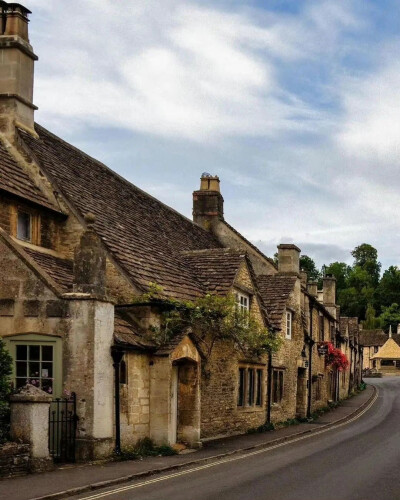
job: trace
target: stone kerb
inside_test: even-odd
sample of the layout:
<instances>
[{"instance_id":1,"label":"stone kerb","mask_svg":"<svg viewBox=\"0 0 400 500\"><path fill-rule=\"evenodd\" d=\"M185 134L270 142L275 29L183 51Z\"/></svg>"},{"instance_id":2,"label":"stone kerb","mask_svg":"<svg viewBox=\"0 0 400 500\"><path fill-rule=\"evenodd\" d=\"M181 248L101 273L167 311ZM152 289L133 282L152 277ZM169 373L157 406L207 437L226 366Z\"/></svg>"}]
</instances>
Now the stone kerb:
<instances>
[{"instance_id":1,"label":"stone kerb","mask_svg":"<svg viewBox=\"0 0 400 500\"><path fill-rule=\"evenodd\" d=\"M50 456L48 446L49 424L49 407L53 397L33 385L28 384L21 388L10 398L11 408L11 439L14 441L30 444L31 454L31 467L32 471L38 471L49 470L53 468L53 462Z\"/></svg>"}]
</instances>

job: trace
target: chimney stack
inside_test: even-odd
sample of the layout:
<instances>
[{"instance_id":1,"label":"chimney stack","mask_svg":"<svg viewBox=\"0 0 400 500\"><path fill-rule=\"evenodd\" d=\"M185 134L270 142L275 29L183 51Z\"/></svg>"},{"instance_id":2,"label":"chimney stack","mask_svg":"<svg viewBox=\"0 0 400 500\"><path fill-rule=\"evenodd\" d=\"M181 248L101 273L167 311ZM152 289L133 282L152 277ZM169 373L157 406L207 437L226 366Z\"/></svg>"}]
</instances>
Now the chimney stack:
<instances>
[{"instance_id":1,"label":"chimney stack","mask_svg":"<svg viewBox=\"0 0 400 500\"><path fill-rule=\"evenodd\" d=\"M33 90L34 62L38 59L29 43L28 30L28 16L31 12L20 4L16 3L10 3L0 0L0 133L4 134L11 142L14 138L16 126L35 136L34 125L34 112L37 108L33 103Z\"/></svg>"},{"instance_id":2,"label":"chimney stack","mask_svg":"<svg viewBox=\"0 0 400 500\"><path fill-rule=\"evenodd\" d=\"M93 294L99 296L105 296L106 255L100 240L93 228L95 221L95 216L91 213L87 213L84 218L87 228L84 232L81 237L80 243L75 250L74 263L74 284L73 288L74 292Z\"/></svg>"},{"instance_id":3,"label":"chimney stack","mask_svg":"<svg viewBox=\"0 0 400 500\"><path fill-rule=\"evenodd\" d=\"M307 283L307 290L309 294L316 298L318 297L318 284L316 281L312 281Z\"/></svg>"},{"instance_id":4,"label":"chimney stack","mask_svg":"<svg viewBox=\"0 0 400 500\"><path fill-rule=\"evenodd\" d=\"M200 225L209 231L214 221L223 220L223 198L220 192L220 181L218 176L213 176L207 173L203 173L201 177L200 190L193 192L193 218L194 222Z\"/></svg>"},{"instance_id":5,"label":"chimney stack","mask_svg":"<svg viewBox=\"0 0 400 500\"><path fill-rule=\"evenodd\" d=\"M278 247L278 271L280 274L293 275L300 277L300 249L296 245L292 244L279 244Z\"/></svg>"},{"instance_id":6,"label":"chimney stack","mask_svg":"<svg viewBox=\"0 0 400 500\"><path fill-rule=\"evenodd\" d=\"M323 304L330 314L337 319L336 298L336 278L332 275L326 275L323 279Z\"/></svg>"}]
</instances>

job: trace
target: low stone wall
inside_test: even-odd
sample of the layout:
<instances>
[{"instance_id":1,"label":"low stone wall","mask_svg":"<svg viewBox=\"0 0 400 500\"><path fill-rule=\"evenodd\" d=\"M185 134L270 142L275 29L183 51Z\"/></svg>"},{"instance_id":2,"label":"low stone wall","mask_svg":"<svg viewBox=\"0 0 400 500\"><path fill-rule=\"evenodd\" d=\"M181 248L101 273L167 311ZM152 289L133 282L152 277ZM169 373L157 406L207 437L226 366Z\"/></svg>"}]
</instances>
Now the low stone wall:
<instances>
[{"instance_id":1,"label":"low stone wall","mask_svg":"<svg viewBox=\"0 0 400 500\"><path fill-rule=\"evenodd\" d=\"M25 475L30 472L30 444L21 444L12 442L8 442L3 445L0 445L0 478L4 478L15 477Z\"/></svg>"}]
</instances>

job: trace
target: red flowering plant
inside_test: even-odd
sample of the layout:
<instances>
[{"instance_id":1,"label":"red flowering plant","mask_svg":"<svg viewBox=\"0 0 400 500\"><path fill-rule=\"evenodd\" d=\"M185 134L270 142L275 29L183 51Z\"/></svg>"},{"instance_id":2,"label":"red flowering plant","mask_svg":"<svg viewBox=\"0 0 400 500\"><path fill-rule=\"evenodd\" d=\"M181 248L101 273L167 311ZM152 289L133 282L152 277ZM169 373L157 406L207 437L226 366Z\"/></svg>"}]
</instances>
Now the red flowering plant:
<instances>
[{"instance_id":1,"label":"red flowering plant","mask_svg":"<svg viewBox=\"0 0 400 500\"><path fill-rule=\"evenodd\" d=\"M342 371L347 369L349 365L349 362L345 354L339 349L334 347L334 345L330 342L326 342L328 348L328 352L325 357L325 362L327 366L331 366L339 371Z\"/></svg>"}]
</instances>

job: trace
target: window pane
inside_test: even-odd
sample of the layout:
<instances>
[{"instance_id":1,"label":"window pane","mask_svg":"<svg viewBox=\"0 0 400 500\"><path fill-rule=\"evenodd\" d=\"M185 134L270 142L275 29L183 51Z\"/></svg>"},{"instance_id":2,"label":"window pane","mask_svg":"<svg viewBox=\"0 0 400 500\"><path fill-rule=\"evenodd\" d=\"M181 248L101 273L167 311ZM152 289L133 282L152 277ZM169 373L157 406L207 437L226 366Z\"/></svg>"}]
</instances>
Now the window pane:
<instances>
[{"instance_id":1,"label":"window pane","mask_svg":"<svg viewBox=\"0 0 400 500\"><path fill-rule=\"evenodd\" d=\"M244 404L244 373L245 373L243 368L239 368L239 378L238 397L238 406L243 406Z\"/></svg>"},{"instance_id":2,"label":"window pane","mask_svg":"<svg viewBox=\"0 0 400 500\"><path fill-rule=\"evenodd\" d=\"M36 362L29 362L29 377L39 377L39 371L40 363Z\"/></svg>"},{"instance_id":3,"label":"window pane","mask_svg":"<svg viewBox=\"0 0 400 500\"><path fill-rule=\"evenodd\" d=\"M255 378L254 369L249 369L248 372L248 405L251 406L254 404L254 391L255 387L254 386Z\"/></svg>"},{"instance_id":4,"label":"window pane","mask_svg":"<svg viewBox=\"0 0 400 500\"><path fill-rule=\"evenodd\" d=\"M51 363L49 363L45 362L47 363L42 363L41 373L41 377L44 378L52 378L53 376L53 364Z\"/></svg>"},{"instance_id":5,"label":"window pane","mask_svg":"<svg viewBox=\"0 0 400 500\"><path fill-rule=\"evenodd\" d=\"M32 360L39 361L40 357L40 346L35 345L31 345L30 347L29 345L29 358L32 362Z\"/></svg>"},{"instance_id":6,"label":"window pane","mask_svg":"<svg viewBox=\"0 0 400 500\"><path fill-rule=\"evenodd\" d=\"M18 214L17 235L18 239L25 240L30 240L31 238L31 215L23 212L19 212Z\"/></svg>"},{"instance_id":7,"label":"window pane","mask_svg":"<svg viewBox=\"0 0 400 500\"><path fill-rule=\"evenodd\" d=\"M262 370L258 369L257 372L257 391L256 404L257 406L261 406L262 400Z\"/></svg>"},{"instance_id":8,"label":"window pane","mask_svg":"<svg viewBox=\"0 0 400 500\"><path fill-rule=\"evenodd\" d=\"M283 371L280 371L279 374L279 400L280 402L283 398Z\"/></svg>"},{"instance_id":9,"label":"window pane","mask_svg":"<svg viewBox=\"0 0 400 500\"><path fill-rule=\"evenodd\" d=\"M53 361L53 346L42 346L42 360L45 361Z\"/></svg>"},{"instance_id":10,"label":"window pane","mask_svg":"<svg viewBox=\"0 0 400 500\"><path fill-rule=\"evenodd\" d=\"M54 393L53 392L53 380L51 379L43 379L42 382L42 390L50 394Z\"/></svg>"},{"instance_id":11,"label":"window pane","mask_svg":"<svg viewBox=\"0 0 400 500\"><path fill-rule=\"evenodd\" d=\"M273 402L277 402L278 400L278 373L277 371L273 371L273 385L272 396L272 400Z\"/></svg>"},{"instance_id":12,"label":"window pane","mask_svg":"<svg viewBox=\"0 0 400 500\"><path fill-rule=\"evenodd\" d=\"M23 361L21 362L16 362L16 376L19 377L27 377L27 363Z\"/></svg>"},{"instance_id":13,"label":"window pane","mask_svg":"<svg viewBox=\"0 0 400 500\"><path fill-rule=\"evenodd\" d=\"M17 345L16 348L16 359L19 360L26 360L27 358L27 346L25 345Z\"/></svg>"},{"instance_id":14,"label":"window pane","mask_svg":"<svg viewBox=\"0 0 400 500\"><path fill-rule=\"evenodd\" d=\"M27 382L26 378L17 378L16 381L16 387L17 389L24 386Z\"/></svg>"}]
</instances>

